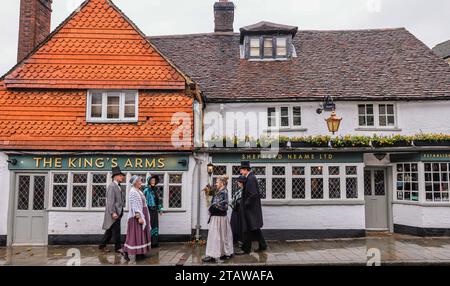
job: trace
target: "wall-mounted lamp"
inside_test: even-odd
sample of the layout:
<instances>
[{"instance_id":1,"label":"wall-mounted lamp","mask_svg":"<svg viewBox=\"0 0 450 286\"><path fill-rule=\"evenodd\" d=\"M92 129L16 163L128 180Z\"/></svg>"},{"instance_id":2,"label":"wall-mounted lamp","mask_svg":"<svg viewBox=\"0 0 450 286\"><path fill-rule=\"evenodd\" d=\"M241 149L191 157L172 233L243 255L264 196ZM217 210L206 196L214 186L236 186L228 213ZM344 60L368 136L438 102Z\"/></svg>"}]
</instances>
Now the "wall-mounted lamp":
<instances>
[{"instance_id":1,"label":"wall-mounted lamp","mask_svg":"<svg viewBox=\"0 0 450 286\"><path fill-rule=\"evenodd\" d=\"M209 176L213 176L212 175L214 171L214 165L211 163L210 162L207 166L207 172Z\"/></svg>"},{"instance_id":2,"label":"wall-mounted lamp","mask_svg":"<svg viewBox=\"0 0 450 286\"><path fill-rule=\"evenodd\" d=\"M333 100L333 99L329 94L324 100L323 104L322 104L319 106L321 107L316 110L317 114L322 114L323 111L330 112L332 112L336 110L336 105Z\"/></svg>"}]
</instances>

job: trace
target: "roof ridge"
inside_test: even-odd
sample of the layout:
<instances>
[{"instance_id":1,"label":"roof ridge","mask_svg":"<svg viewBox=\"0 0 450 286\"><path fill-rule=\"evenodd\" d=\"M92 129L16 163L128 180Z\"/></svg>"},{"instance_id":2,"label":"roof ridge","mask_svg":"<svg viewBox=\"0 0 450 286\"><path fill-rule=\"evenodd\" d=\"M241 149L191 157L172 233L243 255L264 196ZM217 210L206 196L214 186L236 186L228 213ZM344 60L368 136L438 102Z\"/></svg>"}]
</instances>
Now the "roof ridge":
<instances>
[{"instance_id":1,"label":"roof ridge","mask_svg":"<svg viewBox=\"0 0 450 286\"><path fill-rule=\"evenodd\" d=\"M165 39L176 38L187 37L216 36L227 36L225 35L234 36L238 36L241 34L238 32L210 32L208 33L191 33L183 34L161 35L147 35L146 37L150 39ZM298 31L298 33L307 32L342 32L376 32L389 31L393 31L408 30L404 27L398 27L396 28L383 28L363 29L359 29L337 30L324 30L306 29L302 29Z\"/></svg>"}]
</instances>

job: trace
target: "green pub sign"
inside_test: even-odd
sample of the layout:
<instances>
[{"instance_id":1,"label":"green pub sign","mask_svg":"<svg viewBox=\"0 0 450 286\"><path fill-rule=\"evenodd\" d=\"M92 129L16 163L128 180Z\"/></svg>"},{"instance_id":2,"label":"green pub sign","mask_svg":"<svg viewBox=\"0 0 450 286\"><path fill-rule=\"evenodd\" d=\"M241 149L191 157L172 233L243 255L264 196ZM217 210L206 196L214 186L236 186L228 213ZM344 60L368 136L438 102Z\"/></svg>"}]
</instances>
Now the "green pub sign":
<instances>
[{"instance_id":1,"label":"green pub sign","mask_svg":"<svg viewBox=\"0 0 450 286\"><path fill-rule=\"evenodd\" d=\"M242 161L250 161L254 163L363 163L363 153L336 153L328 152L318 153L320 152L310 153L294 152L296 153L230 153L214 154L212 157L214 163L238 163Z\"/></svg>"},{"instance_id":2,"label":"green pub sign","mask_svg":"<svg viewBox=\"0 0 450 286\"><path fill-rule=\"evenodd\" d=\"M9 164L9 170L55 170L94 171L107 171L114 167L118 166L124 171L188 171L189 156L162 155L136 156L138 155L128 156L103 156L99 155L89 156L69 156L71 155L57 156L28 155L26 156L10 156L10 160L17 162L15 165Z\"/></svg>"}]
</instances>

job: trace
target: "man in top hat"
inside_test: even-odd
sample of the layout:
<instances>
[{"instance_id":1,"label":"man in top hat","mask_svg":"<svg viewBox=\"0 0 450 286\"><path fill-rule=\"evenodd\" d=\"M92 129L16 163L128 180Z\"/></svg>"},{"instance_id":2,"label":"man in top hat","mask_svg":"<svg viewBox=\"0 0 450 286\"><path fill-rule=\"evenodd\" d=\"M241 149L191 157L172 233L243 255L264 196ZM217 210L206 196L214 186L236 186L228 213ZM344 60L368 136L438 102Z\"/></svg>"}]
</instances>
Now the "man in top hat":
<instances>
[{"instance_id":1,"label":"man in top hat","mask_svg":"<svg viewBox=\"0 0 450 286\"><path fill-rule=\"evenodd\" d=\"M112 167L112 183L108 186L106 194L106 203L104 220L103 225L103 229L106 230L103 237L102 241L99 247L100 250L105 250L107 245L113 237L115 245L115 252L120 252L122 247L121 242L121 219L123 215L123 211L125 203L124 197L122 194L122 189L120 184L125 180L126 176L124 173L122 173L119 167Z\"/></svg>"},{"instance_id":2,"label":"man in top hat","mask_svg":"<svg viewBox=\"0 0 450 286\"><path fill-rule=\"evenodd\" d=\"M242 199L241 203L243 218L243 225L242 227L244 235L244 239L242 247L243 252L235 253L238 255L249 254L251 251L252 241L258 241L259 245L258 251L264 251L268 248L266 242L262 234L261 229L263 226L263 219L260 193L257 179L251 168L249 161L241 161L240 172L242 176L246 177L246 180L242 194Z\"/></svg>"}]
</instances>

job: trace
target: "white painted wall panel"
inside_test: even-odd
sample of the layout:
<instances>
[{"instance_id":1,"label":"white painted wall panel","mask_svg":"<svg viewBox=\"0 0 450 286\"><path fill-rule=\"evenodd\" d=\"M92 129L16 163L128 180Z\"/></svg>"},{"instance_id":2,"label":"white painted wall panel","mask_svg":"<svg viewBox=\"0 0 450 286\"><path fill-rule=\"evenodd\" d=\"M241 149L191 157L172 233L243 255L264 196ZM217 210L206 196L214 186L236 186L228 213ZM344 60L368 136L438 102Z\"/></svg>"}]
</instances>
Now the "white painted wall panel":
<instances>
[{"instance_id":1,"label":"white painted wall panel","mask_svg":"<svg viewBox=\"0 0 450 286\"><path fill-rule=\"evenodd\" d=\"M10 173L8 169L8 163L6 162L8 158L6 154L0 152L0 235L7 235L8 219L9 206L10 186Z\"/></svg>"}]
</instances>

